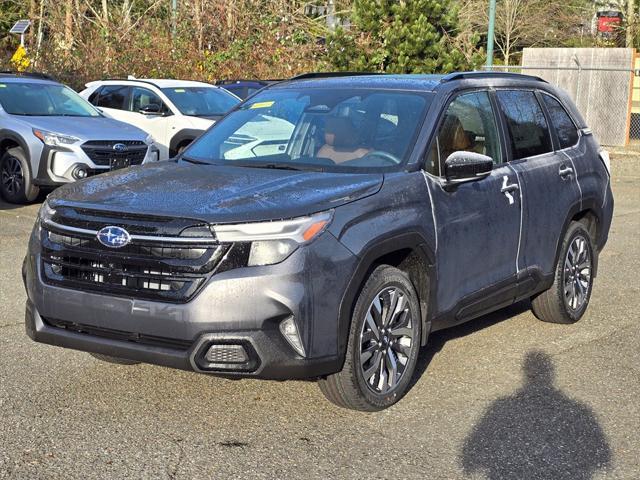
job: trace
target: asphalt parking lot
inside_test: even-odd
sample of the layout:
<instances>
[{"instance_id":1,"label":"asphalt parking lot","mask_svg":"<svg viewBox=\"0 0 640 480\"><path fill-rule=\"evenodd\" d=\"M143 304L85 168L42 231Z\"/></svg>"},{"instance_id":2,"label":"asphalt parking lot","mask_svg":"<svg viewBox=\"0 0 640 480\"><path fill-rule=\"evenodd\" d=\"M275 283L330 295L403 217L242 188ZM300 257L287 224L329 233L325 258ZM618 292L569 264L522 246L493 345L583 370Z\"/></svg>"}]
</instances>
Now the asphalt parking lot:
<instances>
[{"instance_id":1,"label":"asphalt parking lot","mask_svg":"<svg viewBox=\"0 0 640 480\"><path fill-rule=\"evenodd\" d=\"M422 351L416 383L404 400L385 412L366 414L339 409L326 401L313 382L232 381L147 365L119 366L102 363L87 354L34 343L25 335L23 323L25 296L19 270L38 204L17 208L0 201L0 478L50 479L161 478L300 478L543 479L640 478L640 293L640 156L618 155L613 158L613 188L617 206L609 242L601 256L599 273L588 313L578 324L567 326L542 324L523 303L466 325L432 335L429 346Z\"/></svg>"}]
</instances>

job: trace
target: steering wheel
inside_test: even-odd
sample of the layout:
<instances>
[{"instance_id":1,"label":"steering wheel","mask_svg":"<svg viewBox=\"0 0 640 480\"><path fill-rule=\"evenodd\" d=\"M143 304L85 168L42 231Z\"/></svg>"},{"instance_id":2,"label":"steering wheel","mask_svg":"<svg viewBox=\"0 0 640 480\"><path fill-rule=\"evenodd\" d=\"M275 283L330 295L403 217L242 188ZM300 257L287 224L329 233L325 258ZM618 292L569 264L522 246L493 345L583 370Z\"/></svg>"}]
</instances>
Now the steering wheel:
<instances>
[{"instance_id":1,"label":"steering wheel","mask_svg":"<svg viewBox=\"0 0 640 480\"><path fill-rule=\"evenodd\" d=\"M390 153L383 151L379 150L375 150L370 152L360 159L365 159L371 157L375 157L379 158L384 161L389 163L391 165L397 165L401 163L401 159L398 158L394 155Z\"/></svg>"}]
</instances>

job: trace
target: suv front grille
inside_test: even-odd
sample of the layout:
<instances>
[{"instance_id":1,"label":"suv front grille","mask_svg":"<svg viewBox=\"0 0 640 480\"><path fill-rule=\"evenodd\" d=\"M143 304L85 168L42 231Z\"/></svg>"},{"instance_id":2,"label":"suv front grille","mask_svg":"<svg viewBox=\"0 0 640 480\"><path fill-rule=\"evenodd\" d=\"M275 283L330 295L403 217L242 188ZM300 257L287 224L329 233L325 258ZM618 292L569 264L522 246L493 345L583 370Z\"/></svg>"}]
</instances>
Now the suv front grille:
<instances>
[{"instance_id":1,"label":"suv front grille","mask_svg":"<svg viewBox=\"0 0 640 480\"><path fill-rule=\"evenodd\" d=\"M135 240L121 248L110 248L101 244L93 232L51 222L42 225L41 242L42 247L41 256L43 281L49 284L113 295L160 300L170 302L185 302L192 298L209 277L219 268L231 245L215 243L212 235L210 240L194 238L147 237L143 240Z\"/></svg>"},{"instance_id":2,"label":"suv front grille","mask_svg":"<svg viewBox=\"0 0 640 480\"><path fill-rule=\"evenodd\" d=\"M101 166L110 166L112 160L122 160L127 159L130 165L138 165L142 163L146 154L148 146L142 141L130 141L88 141L83 144L82 149L95 164ZM128 148L121 152L113 149L115 144L122 144Z\"/></svg>"}]
</instances>

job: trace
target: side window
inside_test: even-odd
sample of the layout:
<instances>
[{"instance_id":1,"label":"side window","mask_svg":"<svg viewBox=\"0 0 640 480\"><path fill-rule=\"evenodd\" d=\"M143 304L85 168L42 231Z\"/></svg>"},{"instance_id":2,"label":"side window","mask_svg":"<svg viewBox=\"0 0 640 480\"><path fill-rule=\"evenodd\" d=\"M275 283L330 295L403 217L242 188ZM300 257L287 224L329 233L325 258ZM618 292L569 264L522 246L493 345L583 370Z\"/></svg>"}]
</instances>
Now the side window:
<instances>
[{"instance_id":1,"label":"side window","mask_svg":"<svg viewBox=\"0 0 640 480\"><path fill-rule=\"evenodd\" d=\"M88 98L88 100L91 104L96 105L99 94L99 93L101 90L100 86L99 88L98 88L92 92Z\"/></svg>"},{"instance_id":2,"label":"side window","mask_svg":"<svg viewBox=\"0 0 640 480\"><path fill-rule=\"evenodd\" d=\"M487 92L476 92L459 95L448 106L429 154L426 167L429 172L438 175L441 167L448 156L457 151L468 151L490 156L496 164L501 162L500 142L494 112Z\"/></svg>"},{"instance_id":3,"label":"side window","mask_svg":"<svg viewBox=\"0 0 640 480\"><path fill-rule=\"evenodd\" d=\"M137 87L132 87L132 94L131 111L138 112L141 110L147 110L160 113L163 113L167 111L166 107L160 97L155 93L147 88Z\"/></svg>"},{"instance_id":4,"label":"side window","mask_svg":"<svg viewBox=\"0 0 640 480\"><path fill-rule=\"evenodd\" d=\"M127 101L128 99L129 87L120 85L105 85L99 89L97 99L93 102L95 106L100 107L124 110L126 110Z\"/></svg>"},{"instance_id":5,"label":"side window","mask_svg":"<svg viewBox=\"0 0 640 480\"><path fill-rule=\"evenodd\" d=\"M579 136L577 129L571 118L559 101L547 94L543 94L542 96L550 117L550 120L557 134L561 149L572 147L577 144Z\"/></svg>"},{"instance_id":6,"label":"side window","mask_svg":"<svg viewBox=\"0 0 640 480\"><path fill-rule=\"evenodd\" d=\"M547 123L542 109L534 93L530 91L513 90L515 91L498 91L497 95L499 103L504 114L509 131L513 160L515 160L551 152L553 148Z\"/></svg>"}]
</instances>

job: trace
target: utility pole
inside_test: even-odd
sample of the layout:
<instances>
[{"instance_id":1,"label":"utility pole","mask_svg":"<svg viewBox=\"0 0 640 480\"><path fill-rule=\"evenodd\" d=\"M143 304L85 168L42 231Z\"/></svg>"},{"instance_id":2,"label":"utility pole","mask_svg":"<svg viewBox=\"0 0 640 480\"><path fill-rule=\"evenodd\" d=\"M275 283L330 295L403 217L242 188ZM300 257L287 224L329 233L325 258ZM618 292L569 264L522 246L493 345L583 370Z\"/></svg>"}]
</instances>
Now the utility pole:
<instances>
[{"instance_id":1,"label":"utility pole","mask_svg":"<svg viewBox=\"0 0 640 480\"><path fill-rule=\"evenodd\" d=\"M177 29L177 0L172 0L171 12L172 32L172 37L175 38Z\"/></svg>"},{"instance_id":2,"label":"utility pole","mask_svg":"<svg viewBox=\"0 0 640 480\"><path fill-rule=\"evenodd\" d=\"M486 65L487 69L491 70L493 65L494 47L495 20L496 14L496 0L489 0L489 19L487 39L487 56Z\"/></svg>"}]
</instances>

